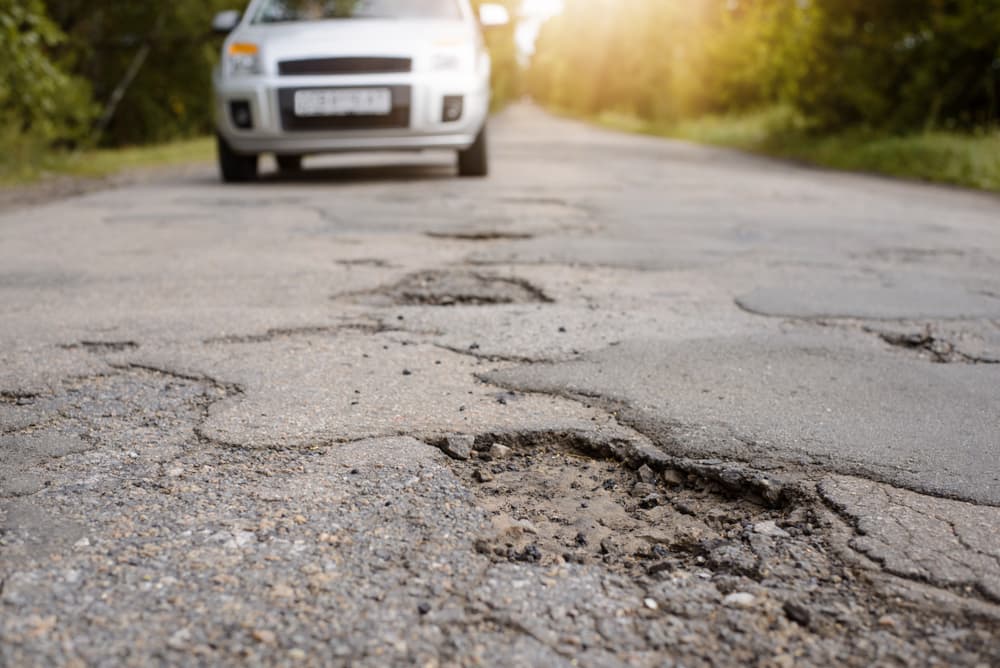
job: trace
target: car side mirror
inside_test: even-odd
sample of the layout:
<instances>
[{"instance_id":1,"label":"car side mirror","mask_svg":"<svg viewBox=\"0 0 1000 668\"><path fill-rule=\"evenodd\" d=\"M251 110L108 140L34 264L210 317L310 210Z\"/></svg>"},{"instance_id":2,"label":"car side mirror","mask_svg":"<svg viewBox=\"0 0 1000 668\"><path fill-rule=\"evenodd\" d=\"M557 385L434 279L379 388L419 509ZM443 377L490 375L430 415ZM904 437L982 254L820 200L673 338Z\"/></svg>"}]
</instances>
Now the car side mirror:
<instances>
[{"instance_id":1,"label":"car side mirror","mask_svg":"<svg viewBox=\"0 0 1000 668\"><path fill-rule=\"evenodd\" d=\"M238 25L242 16L240 11L233 10L229 10L220 12L216 14L212 22L212 29L214 33L222 35L228 34L234 30Z\"/></svg>"},{"instance_id":2,"label":"car side mirror","mask_svg":"<svg viewBox=\"0 0 1000 668\"><path fill-rule=\"evenodd\" d=\"M511 20L510 14L505 6L493 3L487 3L480 6L479 13L480 24L485 28L492 28L505 26L509 24Z\"/></svg>"}]
</instances>

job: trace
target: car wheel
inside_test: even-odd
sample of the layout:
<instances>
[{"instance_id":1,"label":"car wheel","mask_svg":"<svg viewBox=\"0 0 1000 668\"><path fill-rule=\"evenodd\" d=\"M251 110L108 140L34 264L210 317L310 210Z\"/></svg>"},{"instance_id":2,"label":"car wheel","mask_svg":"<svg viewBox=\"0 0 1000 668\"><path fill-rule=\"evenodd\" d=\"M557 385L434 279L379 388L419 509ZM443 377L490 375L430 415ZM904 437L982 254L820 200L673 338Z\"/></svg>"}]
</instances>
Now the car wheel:
<instances>
[{"instance_id":1,"label":"car wheel","mask_svg":"<svg viewBox=\"0 0 1000 668\"><path fill-rule=\"evenodd\" d=\"M217 136L217 147L219 167L222 180L227 183L242 183L254 181L258 175L258 155L252 155L237 154L221 136Z\"/></svg>"},{"instance_id":2,"label":"car wheel","mask_svg":"<svg viewBox=\"0 0 1000 668\"><path fill-rule=\"evenodd\" d=\"M277 155L276 160L278 167L281 172L294 173L301 171L302 167L303 157L300 155Z\"/></svg>"},{"instance_id":3,"label":"car wheel","mask_svg":"<svg viewBox=\"0 0 1000 668\"><path fill-rule=\"evenodd\" d=\"M488 156L487 133L485 124L477 136L475 142L467 149L458 152L458 171L460 176L465 177L483 177L488 175Z\"/></svg>"}]
</instances>

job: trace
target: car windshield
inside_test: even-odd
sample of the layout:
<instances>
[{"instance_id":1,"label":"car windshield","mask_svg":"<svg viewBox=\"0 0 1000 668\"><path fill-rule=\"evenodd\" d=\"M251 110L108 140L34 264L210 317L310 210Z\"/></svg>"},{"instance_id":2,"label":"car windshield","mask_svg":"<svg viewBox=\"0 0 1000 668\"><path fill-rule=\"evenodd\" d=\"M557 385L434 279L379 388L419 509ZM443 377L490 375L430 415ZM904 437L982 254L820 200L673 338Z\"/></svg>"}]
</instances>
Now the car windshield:
<instances>
[{"instance_id":1,"label":"car windshield","mask_svg":"<svg viewBox=\"0 0 1000 668\"><path fill-rule=\"evenodd\" d=\"M255 23L271 23L339 19L461 19L461 14L457 0L265 0L259 7L253 19Z\"/></svg>"}]
</instances>

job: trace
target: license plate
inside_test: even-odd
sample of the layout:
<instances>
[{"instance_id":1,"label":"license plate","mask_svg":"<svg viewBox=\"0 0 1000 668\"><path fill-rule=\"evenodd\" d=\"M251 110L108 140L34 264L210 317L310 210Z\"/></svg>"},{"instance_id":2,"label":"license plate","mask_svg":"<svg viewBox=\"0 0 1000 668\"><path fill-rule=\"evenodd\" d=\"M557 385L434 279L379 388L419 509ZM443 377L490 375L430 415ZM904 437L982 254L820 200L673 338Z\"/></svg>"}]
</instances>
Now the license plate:
<instances>
[{"instance_id":1,"label":"license plate","mask_svg":"<svg viewBox=\"0 0 1000 668\"><path fill-rule=\"evenodd\" d=\"M392 99L391 90L387 88L372 88L370 89L324 89L296 91L294 98L294 114L299 117L341 116L356 115L388 115L392 110Z\"/></svg>"}]
</instances>

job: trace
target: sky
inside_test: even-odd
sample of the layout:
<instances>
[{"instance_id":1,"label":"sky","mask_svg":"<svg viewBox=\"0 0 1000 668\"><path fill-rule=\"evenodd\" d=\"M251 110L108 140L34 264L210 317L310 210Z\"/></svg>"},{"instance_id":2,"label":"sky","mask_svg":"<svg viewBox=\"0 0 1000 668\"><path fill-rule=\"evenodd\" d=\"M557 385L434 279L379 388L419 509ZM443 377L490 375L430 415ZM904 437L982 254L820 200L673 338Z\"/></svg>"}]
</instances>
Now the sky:
<instances>
[{"instance_id":1,"label":"sky","mask_svg":"<svg viewBox=\"0 0 1000 668\"><path fill-rule=\"evenodd\" d=\"M540 27L544 20L561 11L563 0L523 0L521 13L522 17L517 36L518 45L523 54L528 55L534 52L534 43Z\"/></svg>"}]
</instances>

